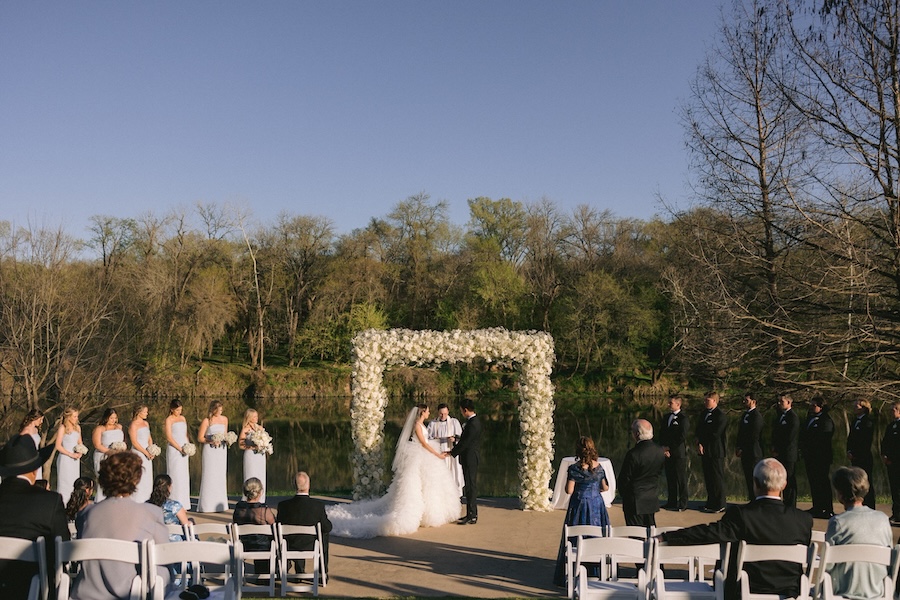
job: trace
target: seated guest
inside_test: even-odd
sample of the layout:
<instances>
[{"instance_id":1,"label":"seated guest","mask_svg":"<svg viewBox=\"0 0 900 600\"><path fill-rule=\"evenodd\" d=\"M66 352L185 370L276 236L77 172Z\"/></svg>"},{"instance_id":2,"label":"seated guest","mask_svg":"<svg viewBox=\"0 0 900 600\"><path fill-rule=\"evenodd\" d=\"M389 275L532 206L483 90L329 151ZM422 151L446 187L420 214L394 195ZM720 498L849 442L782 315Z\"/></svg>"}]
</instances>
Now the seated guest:
<instances>
[{"instance_id":1,"label":"seated guest","mask_svg":"<svg viewBox=\"0 0 900 600\"><path fill-rule=\"evenodd\" d=\"M295 525L314 526L321 523L324 548L322 549L326 575L328 571L329 534L332 529L332 524L326 515L324 502L311 498L309 494L310 488L310 479L306 472L301 471L296 474L296 486L297 494L292 498L279 503L277 521L284 524ZM288 550L304 551L314 549L315 536L301 535L291 535L287 539ZM295 562L295 573L304 572L304 561L299 560Z\"/></svg>"},{"instance_id":2,"label":"seated guest","mask_svg":"<svg viewBox=\"0 0 900 600\"><path fill-rule=\"evenodd\" d=\"M869 489L868 478L864 470L858 467L841 467L832 475L832 483L839 501L845 507L845 512L835 515L829 520L825 541L832 545L853 544L865 544L891 547L893 538L888 516L863 504ZM831 575L834 595L862 600L878 598L883 595L883 580L887 573L887 566L870 563L859 562L832 564L828 569Z\"/></svg>"},{"instance_id":3,"label":"seated guest","mask_svg":"<svg viewBox=\"0 0 900 600\"><path fill-rule=\"evenodd\" d=\"M75 480L72 493L66 506L66 513L69 520L74 521L78 513L91 504L94 493L94 479L88 476L84 476Z\"/></svg>"},{"instance_id":4,"label":"seated guest","mask_svg":"<svg viewBox=\"0 0 900 600\"><path fill-rule=\"evenodd\" d=\"M233 522L239 525L271 525L275 523L275 515L273 510L260 501L264 488L260 479L252 476L243 483L243 494L246 499L238 502L235 507L233 514ZM249 534L239 536L244 548L248 551L264 551L269 550L272 539L272 535L256 534ZM255 574L268 573L268 562L264 560L254 560L254 570Z\"/></svg>"},{"instance_id":5,"label":"seated guest","mask_svg":"<svg viewBox=\"0 0 900 600\"><path fill-rule=\"evenodd\" d=\"M79 529L82 538L107 538L123 540L138 540L153 539L157 544L168 543L168 531L163 522L162 509L151 504L135 502L131 497L141 480L143 465L139 455L129 452L120 452L111 455L100 464L99 483L106 497L103 501L91 505L80 514L78 519ZM73 584L70 596L73 600L126 599L130 597L131 583L137 572L134 565L112 561L92 560L83 562L81 569ZM159 567L157 573L166 583L170 579L166 567Z\"/></svg>"},{"instance_id":6,"label":"seated guest","mask_svg":"<svg viewBox=\"0 0 900 600\"><path fill-rule=\"evenodd\" d=\"M801 544L809 546L814 518L810 514L784 504L781 495L787 483L787 473L783 465L773 457L758 462L753 471L755 499L746 505L730 505L719 522L699 525L661 534L659 539L672 545L681 545L732 542L732 554L726 578L725 595L728 600L737 600L740 596L740 590L737 584L737 552L740 540L752 544L783 545ZM796 597L800 591L801 565L776 561L765 561L745 564L751 593L778 594L784 597Z\"/></svg>"},{"instance_id":7,"label":"seated guest","mask_svg":"<svg viewBox=\"0 0 900 600\"><path fill-rule=\"evenodd\" d=\"M0 451L0 532L0 536L32 540L43 536L46 543L48 565L53 565L55 553L54 539L58 536L67 541L70 536L61 496L57 493L34 486L37 471L53 451L53 445L46 447L39 452L31 435L15 435ZM16 561L0 561L0 598L17 600L27 598L31 580L36 571L36 564ZM49 569L50 579L49 583L52 590L53 569Z\"/></svg>"},{"instance_id":8,"label":"seated guest","mask_svg":"<svg viewBox=\"0 0 900 600\"><path fill-rule=\"evenodd\" d=\"M164 524L187 525L189 522L185 507L178 501L170 498L172 483L171 477L166 474L162 473L154 477L153 487L150 497L146 502L160 507L163 512L163 520ZM168 535L170 541L184 541L183 535L172 533Z\"/></svg>"}]
</instances>

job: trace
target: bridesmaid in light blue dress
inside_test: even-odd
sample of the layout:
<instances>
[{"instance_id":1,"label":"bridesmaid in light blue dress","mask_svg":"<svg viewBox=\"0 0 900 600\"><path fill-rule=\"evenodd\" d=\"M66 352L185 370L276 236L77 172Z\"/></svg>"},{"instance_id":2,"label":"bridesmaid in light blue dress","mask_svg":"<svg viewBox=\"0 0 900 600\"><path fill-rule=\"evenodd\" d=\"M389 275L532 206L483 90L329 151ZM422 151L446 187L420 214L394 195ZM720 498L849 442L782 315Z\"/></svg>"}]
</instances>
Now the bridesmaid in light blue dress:
<instances>
[{"instance_id":1,"label":"bridesmaid in light blue dress","mask_svg":"<svg viewBox=\"0 0 900 600\"><path fill-rule=\"evenodd\" d=\"M197 512L222 512L228 509L227 484L227 443L213 438L218 434L225 435L227 431L228 419L223 414L223 403L215 399L210 404L208 416L201 423L197 440L202 443L202 473Z\"/></svg>"},{"instance_id":2,"label":"bridesmaid in light blue dress","mask_svg":"<svg viewBox=\"0 0 900 600\"><path fill-rule=\"evenodd\" d=\"M170 404L170 411L165 421L165 429L167 444L166 456L167 464L167 473L171 479L170 498L176 501L186 509L190 509L191 505L190 498L190 481L188 457L183 450L183 445L190 442L186 420L183 414L183 404L179 399L173 399Z\"/></svg>"},{"instance_id":3,"label":"bridesmaid in light blue dress","mask_svg":"<svg viewBox=\"0 0 900 600\"><path fill-rule=\"evenodd\" d=\"M139 456L142 461L143 471L141 479L135 491L132 495L132 499L138 502L144 502L149 499L153 486L153 469L152 462L153 456L149 453L148 448L153 442L147 418L149 414L149 406L141 404L134 413L134 417L129 427L129 436L132 447L132 452Z\"/></svg>"},{"instance_id":4,"label":"bridesmaid in light blue dress","mask_svg":"<svg viewBox=\"0 0 900 600\"><path fill-rule=\"evenodd\" d=\"M79 411L70 407L64 410L62 420L57 433L55 445L57 453L56 466L56 491L62 495L64 505L67 503L74 487L75 482L80 476L80 459L84 455L75 451L75 446L82 444L81 429L78 418Z\"/></svg>"},{"instance_id":5,"label":"bridesmaid in light blue dress","mask_svg":"<svg viewBox=\"0 0 900 600\"><path fill-rule=\"evenodd\" d=\"M23 419L19 433L22 435L29 435L33 440L37 449L41 449L41 439L40 428L44 421L44 412L36 408L28 411ZM38 467L36 475L36 479L43 479L43 474L42 467Z\"/></svg>"},{"instance_id":6,"label":"bridesmaid in light blue dress","mask_svg":"<svg viewBox=\"0 0 900 600\"><path fill-rule=\"evenodd\" d=\"M243 481L253 478L259 479L263 487L263 492L256 501L265 504L266 472L266 453L258 450L248 436L253 431L263 429L259 422L259 413L253 409L248 409L245 413L242 428L238 440L239 446L243 451Z\"/></svg>"},{"instance_id":7,"label":"bridesmaid in light blue dress","mask_svg":"<svg viewBox=\"0 0 900 600\"><path fill-rule=\"evenodd\" d=\"M100 464L110 453L115 452L109 448L115 442L124 442L124 431L121 424L118 421L118 416L116 410L112 408L107 408L103 413L99 424L94 429L92 435L92 442L94 447L93 458L93 463L95 474L99 477ZM105 498L101 486L95 486L96 499L97 503Z\"/></svg>"}]
</instances>

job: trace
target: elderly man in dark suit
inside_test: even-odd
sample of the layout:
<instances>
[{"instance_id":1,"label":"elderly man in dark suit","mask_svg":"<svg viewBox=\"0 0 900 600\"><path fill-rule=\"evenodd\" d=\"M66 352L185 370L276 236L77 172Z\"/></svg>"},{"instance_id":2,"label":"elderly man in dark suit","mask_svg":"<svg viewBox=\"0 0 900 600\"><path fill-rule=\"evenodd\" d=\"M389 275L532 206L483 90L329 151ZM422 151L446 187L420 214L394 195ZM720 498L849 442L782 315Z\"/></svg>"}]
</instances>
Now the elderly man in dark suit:
<instances>
[{"instance_id":1,"label":"elderly man in dark suit","mask_svg":"<svg viewBox=\"0 0 900 600\"><path fill-rule=\"evenodd\" d=\"M663 417L659 432L659 443L662 447L666 458L665 463L665 469L668 493L668 501L664 508L671 510L683 511L687 508L688 498L688 462L686 444L689 421L687 416L682 409L682 399L678 394L670 396L668 403L670 412Z\"/></svg>"},{"instance_id":2,"label":"elderly man in dark suit","mask_svg":"<svg viewBox=\"0 0 900 600\"><path fill-rule=\"evenodd\" d=\"M460 408L463 416L466 420L459 440L449 453L444 453L445 456L459 457L463 472L466 509L466 515L457 521L458 524L476 524L478 515L477 510L477 472L480 460L480 449L482 437L482 425L474 410L474 403L468 399L463 399L460 403Z\"/></svg>"},{"instance_id":3,"label":"elderly man in dark suit","mask_svg":"<svg viewBox=\"0 0 900 600\"><path fill-rule=\"evenodd\" d=\"M653 435L652 425L645 419L637 419L632 423L631 432L636 444L626 453L618 479L618 488L623 504L623 509L626 525L646 526L655 526L655 513L659 511L658 492L658 480L664 466L665 458L663 449L652 441Z\"/></svg>"},{"instance_id":4,"label":"elderly man in dark suit","mask_svg":"<svg viewBox=\"0 0 900 600\"><path fill-rule=\"evenodd\" d=\"M43 535L46 545L48 564L52 574L55 552L54 540L58 535L64 540L70 539L65 511L60 494L35 486L36 472L54 449L52 445L39 452L30 435L16 435L0 451L0 475L3 479L0 485L0 536L34 540ZM31 579L36 571L31 564L15 561L0 561L0 598L19 599L27 598Z\"/></svg>"},{"instance_id":5,"label":"elderly man in dark suit","mask_svg":"<svg viewBox=\"0 0 900 600\"><path fill-rule=\"evenodd\" d=\"M787 482L787 474L780 462L771 457L759 462L754 470L756 498L746 505L730 506L719 522L700 525L661 534L659 540L674 545L683 545L728 542L732 542L732 553L726 578L725 596L730 600L738 600L740 592L737 582L737 551L740 540L752 544L785 545L810 545L813 517L808 513L785 505L780 496ZM800 591L799 586L802 569L799 564L770 561L746 564L743 568L747 571L751 593L779 594L783 597L796 597Z\"/></svg>"},{"instance_id":6,"label":"elderly man in dark suit","mask_svg":"<svg viewBox=\"0 0 900 600\"><path fill-rule=\"evenodd\" d=\"M324 546L322 550L324 557L325 572L328 573L329 541L329 534L332 529L332 524L328 518L325 509L325 505L322 501L310 497L310 480L307 472L299 471L296 476L296 495L292 498L278 503L276 521L288 525L314 526L321 523ZM298 534L287 536L287 542L289 550L302 551L313 550L315 542L315 536ZM304 561L296 560L295 565L295 573L304 573Z\"/></svg>"}]
</instances>

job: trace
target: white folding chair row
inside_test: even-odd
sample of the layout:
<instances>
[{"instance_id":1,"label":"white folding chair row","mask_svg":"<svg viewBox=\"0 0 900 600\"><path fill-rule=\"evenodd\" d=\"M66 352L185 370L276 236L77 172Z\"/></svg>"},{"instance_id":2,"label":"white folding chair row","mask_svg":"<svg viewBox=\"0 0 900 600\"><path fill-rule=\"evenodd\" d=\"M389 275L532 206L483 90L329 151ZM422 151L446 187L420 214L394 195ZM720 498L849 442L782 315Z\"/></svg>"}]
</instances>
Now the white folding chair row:
<instances>
[{"instance_id":1,"label":"white folding chair row","mask_svg":"<svg viewBox=\"0 0 900 600\"><path fill-rule=\"evenodd\" d=\"M270 525L255 525L251 524L245 525L232 524L231 531L234 543L241 542L240 537L247 535L265 535L271 538L270 547L266 550L248 550L244 548L242 554L242 560L246 562L250 560L257 561L265 560L268 564L267 573L257 573L254 568L254 574L257 581L266 579L269 597L275 597L275 583L278 564L277 559L277 543L275 537L275 527ZM243 576L240 581L240 585L243 592L258 592L262 589L260 585L253 585L248 583L248 576L245 563L243 569Z\"/></svg>"},{"instance_id":2,"label":"white folding chair row","mask_svg":"<svg viewBox=\"0 0 900 600\"><path fill-rule=\"evenodd\" d=\"M833 583L829 570L830 566L843 563L866 563L883 566L885 574L881 582L882 588L882 595L878 597L883 600L893 600L895 589L895 584L900 566L900 545L891 548L882 546L863 544L850 544L833 546L824 542L818 567L814 574L813 581L814 598L825 600L829 600L846 597L834 594Z\"/></svg>"},{"instance_id":3,"label":"white folding chair row","mask_svg":"<svg viewBox=\"0 0 900 600\"><path fill-rule=\"evenodd\" d=\"M49 592L48 587L48 567L46 557L46 547L45 540L42 536L33 541L18 538L0 537L0 560L15 560L34 564L36 572L31 579L27 600L47 600Z\"/></svg>"},{"instance_id":4,"label":"white folding chair row","mask_svg":"<svg viewBox=\"0 0 900 600\"><path fill-rule=\"evenodd\" d=\"M324 551L322 543L321 525L311 526L288 525L280 523L276 523L275 529L278 552L278 567L280 578L280 591L282 598L289 592L312 592L313 596L318 596L318 590L324 571ZM313 550L288 550L288 537L294 535L305 535L313 537ZM311 572L296 573L292 575L288 573L289 560L305 560L307 568L312 568Z\"/></svg>"}]
</instances>

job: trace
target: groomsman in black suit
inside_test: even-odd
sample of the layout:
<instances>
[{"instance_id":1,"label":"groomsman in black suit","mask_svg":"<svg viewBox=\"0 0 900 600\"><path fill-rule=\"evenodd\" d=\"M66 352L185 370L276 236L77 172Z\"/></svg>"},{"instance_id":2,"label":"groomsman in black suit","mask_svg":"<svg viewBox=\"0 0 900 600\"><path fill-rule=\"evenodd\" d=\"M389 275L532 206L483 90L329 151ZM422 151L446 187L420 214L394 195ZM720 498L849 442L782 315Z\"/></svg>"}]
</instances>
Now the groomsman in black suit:
<instances>
[{"instance_id":1,"label":"groomsman in black suit","mask_svg":"<svg viewBox=\"0 0 900 600\"><path fill-rule=\"evenodd\" d=\"M618 479L618 490L621 497L626 525L642 526L646 527L655 526L655 513L659 511L658 492L659 476L664 467L665 457L663 449L653 442L653 429L648 420L638 419L632 423L631 432L636 444L626 453Z\"/></svg>"},{"instance_id":2,"label":"groomsman in black suit","mask_svg":"<svg viewBox=\"0 0 900 600\"><path fill-rule=\"evenodd\" d=\"M717 513L725 510L726 500L724 481L725 435L727 418L723 411L718 407L719 399L719 393L710 390L703 396L706 409L702 414L695 431L697 446L701 459L707 491L707 500L703 512Z\"/></svg>"},{"instance_id":3,"label":"groomsman in black suit","mask_svg":"<svg viewBox=\"0 0 900 600\"><path fill-rule=\"evenodd\" d=\"M762 445L763 418L757 407L757 402L752 393L748 392L744 396L745 411L739 424L735 455L740 458L747 488L748 501L754 500L755 495L753 481L753 468L763 458Z\"/></svg>"},{"instance_id":4,"label":"groomsman in black suit","mask_svg":"<svg viewBox=\"0 0 900 600\"><path fill-rule=\"evenodd\" d=\"M731 558L726 576L725 597L729 600L739 600L741 591L737 585L737 551L741 540L751 544L780 545L810 545L813 517L805 512L785 505L780 496L786 484L786 470L776 459L768 458L761 461L754 469L755 499L746 505L731 505L718 522L699 525L661 534L659 539L673 545L682 545L731 542ZM750 592L761 594L777 594L783 597L797 597L800 591L801 564L776 561L765 561L743 565L748 575Z\"/></svg>"},{"instance_id":5,"label":"groomsman in black suit","mask_svg":"<svg viewBox=\"0 0 900 600\"><path fill-rule=\"evenodd\" d=\"M325 512L325 505L322 501L310 497L310 480L307 472L299 471L295 477L296 493L294 497L279 503L277 509L277 522L289 525L314 526L321 523L323 538L323 549L325 573L328 574L329 550L329 534L333 527ZM288 550L305 551L314 549L316 537L303 534L287 535ZM295 560L295 573L304 572L304 560Z\"/></svg>"},{"instance_id":6,"label":"groomsman in black suit","mask_svg":"<svg viewBox=\"0 0 900 600\"><path fill-rule=\"evenodd\" d=\"M791 507L796 507L797 485L795 471L798 458L799 436L800 425L799 418L792 409L792 398L785 394L780 394L776 406L778 413L773 424L772 442L773 446L773 455L784 467L787 473L787 485L784 491L784 503Z\"/></svg>"},{"instance_id":7,"label":"groomsman in black suit","mask_svg":"<svg viewBox=\"0 0 900 600\"><path fill-rule=\"evenodd\" d=\"M832 439L834 432L834 423L828 413L824 400L821 396L815 396L810 401L808 418L800 432L800 447L809 481L812 500L812 507L809 512L816 518L827 519L834 515L833 510L833 500L829 470L833 459Z\"/></svg>"},{"instance_id":8,"label":"groomsman in black suit","mask_svg":"<svg viewBox=\"0 0 900 600\"><path fill-rule=\"evenodd\" d=\"M64 540L70 540L67 517L60 494L35 486L36 471L53 451L53 445L47 446L39 452L30 435L15 435L0 451L0 532L0 536L34 540L43 535L45 541L48 564L53 566L55 554L55 539L58 535ZM33 564L2 560L0 564L0 599L27 599L31 579L36 572ZM49 571L52 581L53 573L52 566Z\"/></svg>"},{"instance_id":9,"label":"groomsman in black suit","mask_svg":"<svg viewBox=\"0 0 900 600\"><path fill-rule=\"evenodd\" d=\"M875 510L875 497L873 472L874 460L872 450L872 445L874 437L874 421L871 416L871 402L866 399L858 399L855 404L856 420L851 424L847 440L847 454L851 465L862 469L866 472L869 482L869 490L864 499L864 505Z\"/></svg>"},{"instance_id":10,"label":"groomsman in black suit","mask_svg":"<svg viewBox=\"0 0 900 600\"><path fill-rule=\"evenodd\" d=\"M886 467L889 480L892 502L892 510L890 519L891 525L896 526L900 525L900 401L895 401L892 405L891 410L892 420L885 432L881 445L882 460Z\"/></svg>"},{"instance_id":11,"label":"groomsman in black suit","mask_svg":"<svg viewBox=\"0 0 900 600\"><path fill-rule=\"evenodd\" d=\"M445 456L459 457L463 472L466 507L466 515L457 521L458 524L477 524L477 472L480 460L480 449L482 437L482 425L474 410L474 403L468 399L463 399L459 405L463 416L466 420L463 426L462 434L456 444L449 453L444 453Z\"/></svg>"},{"instance_id":12,"label":"groomsman in black suit","mask_svg":"<svg viewBox=\"0 0 900 600\"><path fill-rule=\"evenodd\" d=\"M664 509L682 511L687 508L688 498L687 482L688 478L688 460L686 447L687 431L689 427L689 421L687 415L681 410L683 405L682 398L674 393L669 399L668 404L670 411L663 419L659 431L659 444L662 448L666 457L665 465L668 493L668 501Z\"/></svg>"}]
</instances>

